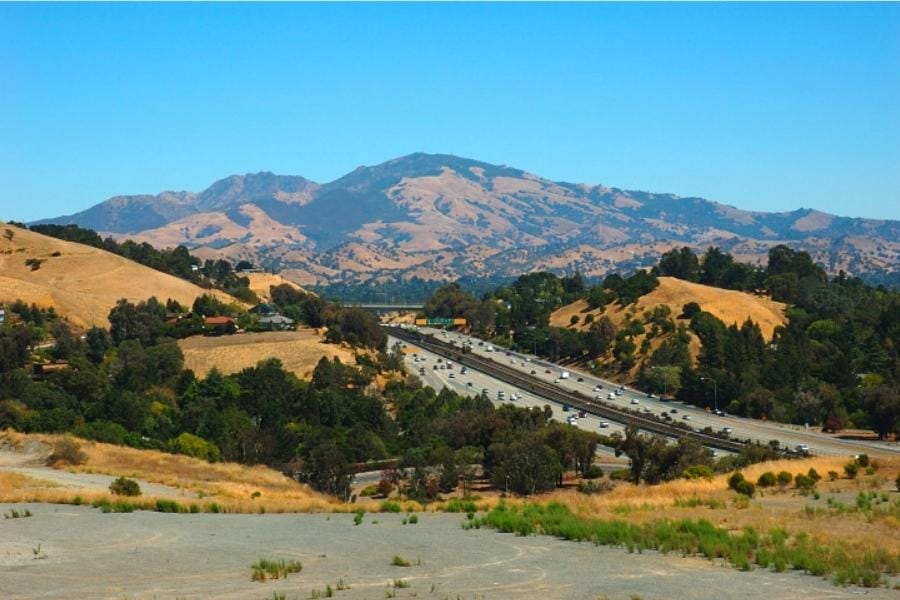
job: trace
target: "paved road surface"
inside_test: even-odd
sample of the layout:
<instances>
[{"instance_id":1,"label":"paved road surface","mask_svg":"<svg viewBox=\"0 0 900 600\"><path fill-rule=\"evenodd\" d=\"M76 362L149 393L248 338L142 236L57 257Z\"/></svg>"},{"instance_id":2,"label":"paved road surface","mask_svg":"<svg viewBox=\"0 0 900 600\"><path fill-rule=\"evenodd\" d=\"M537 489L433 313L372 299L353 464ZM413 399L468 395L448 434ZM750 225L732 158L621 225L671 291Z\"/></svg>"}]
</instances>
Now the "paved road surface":
<instances>
[{"instance_id":1,"label":"paved road surface","mask_svg":"<svg viewBox=\"0 0 900 600\"><path fill-rule=\"evenodd\" d=\"M716 430L731 426L734 438L759 440L764 443L777 438L783 446L793 448L800 444L807 444L813 453L823 455L849 455L864 452L868 453L895 456L900 455L900 444L890 443L845 440L813 430L807 431L790 425L731 416L720 417L696 407L675 402L664 402L646 397L647 395L630 389L613 401L607 399L608 392L620 387L615 383L564 367L571 375L569 379L561 381L557 384L566 389L576 390L591 396L602 394L603 400L631 408L636 406L647 407L655 414L675 408L678 412L672 416L681 419L685 414L690 417L689 424L695 429L700 430L708 426ZM439 340L461 344L465 341L471 342L473 353L516 368L526 373L535 370L536 376L546 381L553 382L559 377L563 368L530 355L514 352L507 356L505 350L495 348L493 352L488 352L486 342L479 346L480 339L455 333L447 333L431 328L421 328L420 332L433 335ZM603 386L600 392L593 391L597 385ZM638 405L631 405L632 399L638 400ZM585 381L578 383L577 377L582 377ZM499 384L494 381L493 388Z\"/></svg>"}]
</instances>

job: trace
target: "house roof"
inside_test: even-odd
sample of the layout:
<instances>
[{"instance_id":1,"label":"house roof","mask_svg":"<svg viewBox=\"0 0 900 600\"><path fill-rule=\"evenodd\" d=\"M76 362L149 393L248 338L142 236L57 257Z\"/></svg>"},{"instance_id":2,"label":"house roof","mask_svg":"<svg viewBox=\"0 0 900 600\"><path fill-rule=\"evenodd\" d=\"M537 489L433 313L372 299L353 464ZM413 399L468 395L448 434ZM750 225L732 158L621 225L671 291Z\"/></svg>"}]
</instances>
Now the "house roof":
<instances>
[{"instance_id":1,"label":"house roof","mask_svg":"<svg viewBox=\"0 0 900 600\"><path fill-rule=\"evenodd\" d=\"M291 324L293 324L294 320L279 314L273 314L273 315L261 317L259 320L260 323Z\"/></svg>"},{"instance_id":2,"label":"house roof","mask_svg":"<svg viewBox=\"0 0 900 600\"><path fill-rule=\"evenodd\" d=\"M225 325L230 323L234 323L235 321L232 317L224 316L214 316L212 317L206 317L204 320L204 324L211 325Z\"/></svg>"}]
</instances>

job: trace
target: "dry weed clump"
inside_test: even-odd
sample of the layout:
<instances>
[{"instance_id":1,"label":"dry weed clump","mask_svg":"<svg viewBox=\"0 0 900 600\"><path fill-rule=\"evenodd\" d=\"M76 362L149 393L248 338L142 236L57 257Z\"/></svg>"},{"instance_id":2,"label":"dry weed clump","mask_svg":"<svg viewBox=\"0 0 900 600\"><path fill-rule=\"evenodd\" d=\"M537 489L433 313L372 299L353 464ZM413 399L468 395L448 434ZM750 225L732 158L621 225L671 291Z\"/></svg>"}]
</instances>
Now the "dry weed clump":
<instances>
[{"instance_id":1,"label":"dry weed clump","mask_svg":"<svg viewBox=\"0 0 900 600\"><path fill-rule=\"evenodd\" d=\"M87 460L87 455L82 451L79 443L71 436L63 436L53 440L51 454L47 457L46 464L51 467L72 466L76 466L83 465Z\"/></svg>"}]
</instances>

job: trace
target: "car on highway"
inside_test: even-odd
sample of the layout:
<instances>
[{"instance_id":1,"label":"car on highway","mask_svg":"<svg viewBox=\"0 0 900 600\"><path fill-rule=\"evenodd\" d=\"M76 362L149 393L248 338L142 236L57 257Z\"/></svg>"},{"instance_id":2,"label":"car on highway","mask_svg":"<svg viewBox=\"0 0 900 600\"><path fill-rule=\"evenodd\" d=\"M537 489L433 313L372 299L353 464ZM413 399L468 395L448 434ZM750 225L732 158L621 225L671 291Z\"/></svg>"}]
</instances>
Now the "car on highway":
<instances>
[{"instance_id":1,"label":"car on highway","mask_svg":"<svg viewBox=\"0 0 900 600\"><path fill-rule=\"evenodd\" d=\"M573 426L577 423L577 419L574 415L570 415L567 419L567 423L571 426Z\"/></svg>"},{"instance_id":2,"label":"car on highway","mask_svg":"<svg viewBox=\"0 0 900 600\"><path fill-rule=\"evenodd\" d=\"M562 409L565 413L566 412L570 411L570 406L567 404L563 404Z\"/></svg>"},{"instance_id":3,"label":"car on highway","mask_svg":"<svg viewBox=\"0 0 900 600\"><path fill-rule=\"evenodd\" d=\"M610 426L608 422L606 421L600 421L599 426L599 428L607 428Z\"/></svg>"},{"instance_id":4,"label":"car on highway","mask_svg":"<svg viewBox=\"0 0 900 600\"><path fill-rule=\"evenodd\" d=\"M799 453L804 455L809 454L810 449L808 445L806 444L799 444L795 446L795 451Z\"/></svg>"},{"instance_id":5,"label":"car on highway","mask_svg":"<svg viewBox=\"0 0 900 600\"><path fill-rule=\"evenodd\" d=\"M639 400L636 398L632 398L630 402L633 405L637 405L639 404Z\"/></svg>"},{"instance_id":6,"label":"car on highway","mask_svg":"<svg viewBox=\"0 0 900 600\"><path fill-rule=\"evenodd\" d=\"M456 378L455 373L451 372L449 374L449 378Z\"/></svg>"},{"instance_id":7,"label":"car on highway","mask_svg":"<svg viewBox=\"0 0 900 600\"><path fill-rule=\"evenodd\" d=\"M586 411L582 410L578 412L578 417L581 418L586 418L587 414Z\"/></svg>"},{"instance_id":8,"label":"car on highway","mask_svg":"<svg viewBox=\"0 0 900 600\"><path fill-rule=\"evenodd\" d=\"M546 369L545 372L545 374L550 374L551 372L551 370L550 369Z\"/></svg>"},{"instance_id":9,"label":"car on highway","mask_svg":"<svg viewBox=\"0 0 900 600\"><path fill-rule=\"evenodd\" d=\"M577 377L577 382L583 382L584 380L584 378L583 377L579 377L578 379Z\"/></svg>"},{"instance_id":10,"label":"car on highway","mask_svg":"<svg viewBox=\"0 0 900 600\"><path fill-rule=\"evenodd\" d=\"M721 432L725 434L731 434L733 431L734 430L730 427L726 427L722 428Z\"/></svg>"},{"instance_id":11,"label":"car on highway","mask_svg":"<svg viewBox=\"0 0 900 600\"><path fill-rule=\"evenodd\" d=\"M536 371L535 370L531 370L530 374L533 375L537 374L536 373Z\"/></svg>"},{"instance_id":12,"label":"car on highway","mask_svg":"<svg viewBox=\"0 0 900 600\"><path fill-rule=\"evenodd\" d=\"M679 412L677 408L671 408L669 412L673 414L677 414Z\"/></svg>"},{"instance_id":13,"label":"car on highway","mask_svg":"<svg viewBox=\"0 0 900 600\"><path fill-rule=\"evenodd\" d=\"M691 420L691 416L687 414L683 414L685 415L682 415L682 419L688 421L686 420Z\"/></svg>"},{"instance_id":14,"label":"car on highway","mask_svg":"<svg viewBox=\"0 0 900 600\"><path fill-rule=\"evenodd\" d=\"M593 391L600 391L603 389L602 386L603 385L598 384L594 387Z\"/></svg>"}]
</instances>

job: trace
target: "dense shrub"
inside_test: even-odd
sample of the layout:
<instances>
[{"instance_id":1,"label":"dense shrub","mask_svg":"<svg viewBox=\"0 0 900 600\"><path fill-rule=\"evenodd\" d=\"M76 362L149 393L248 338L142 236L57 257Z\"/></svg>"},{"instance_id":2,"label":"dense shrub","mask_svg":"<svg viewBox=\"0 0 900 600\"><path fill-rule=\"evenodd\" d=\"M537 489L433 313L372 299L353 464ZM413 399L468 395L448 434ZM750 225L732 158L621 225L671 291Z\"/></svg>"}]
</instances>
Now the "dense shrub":
<instances>
[{"instance_id":1,"label":"dense shrub","mask_svg":"<svg viewBox=\"0 0 900 600\"><path fill-rule=\"evenodd\" d=\"M776 475L772 472L765 472L759 476L758 480L756 485L762 488L775 486L777 482Z\"/></svg>"},{"instance_id":2,"label":"dense shrub","mask_svg":"<svg viewBox=\"0 0 900 600\"><path fill-rule=\"evenodd\" d=\"M137 481L123 477L119 477L112 482L109 486L110 492L117 495L130 496L137 496L141 495L141 490Z\"/></svg>"},{"instance_id":3,"label":"dense shrub","mask_svg":"<svg viewBox=\"0 0 900 600\"><path fill-rule=\"evenodd\" d=\"M858 473L859 465L855 462L850 462L844 465L843 469L848 478L855 479Z\"/></svg>"},{"instance_id":4,"label":"dense shrub","mask_svg":"<svg viewBox=\"0 0 900 600\"><path fill-rule=\"evenodd\" d=\"M693 465L684 470L683 477L687 479L711 479L715 474L713 468L707 465Z\"/></svg>"},{"instance_id":5,"label":"dense shrub","mask_svg":"<svg viewBox=\"0 0 900 600\"><path fill-rule=\"evenodd\" d=\"M220 453L219 449L216 445L190 433L186 432L169 441L168 447L169 451L176 453L183 454L212 462L216 462L220 460Z\"/></svg>"},{"instance_id":6,"label":"dense shrub","mask_svg":"<svg viewBox=\"0 0 900 600\"><path fill-rule=\"evenodd\" d=\"M780 487L784 487L789 486L793 479L793 475L787 471L780 471L777 475L777 481Z\"/></svg>"}]
</instances>

